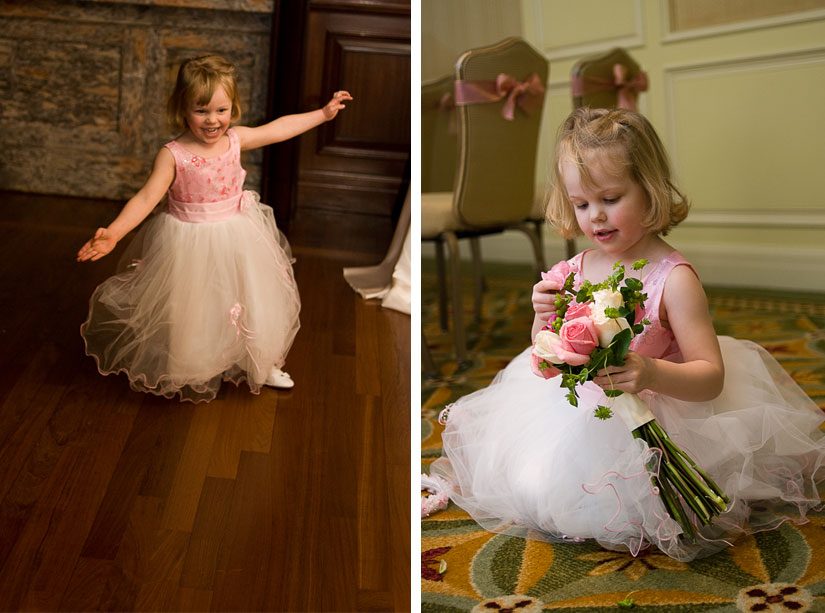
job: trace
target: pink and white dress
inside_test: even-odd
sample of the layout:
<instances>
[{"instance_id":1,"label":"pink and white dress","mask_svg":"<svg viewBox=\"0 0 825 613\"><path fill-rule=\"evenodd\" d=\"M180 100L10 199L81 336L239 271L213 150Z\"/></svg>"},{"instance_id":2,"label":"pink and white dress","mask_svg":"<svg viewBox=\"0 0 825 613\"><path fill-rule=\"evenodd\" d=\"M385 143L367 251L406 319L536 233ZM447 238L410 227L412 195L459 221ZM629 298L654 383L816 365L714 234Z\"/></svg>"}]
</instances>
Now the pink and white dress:
<instances>
[{"instance_id":1,"label":"pink and white dress","mask_svg":"<svg viewBox=\"0 0 825 613\"><path fill-rule=\"evenodd\" d=\"M206 158L192 154L174 140L166 145L175 158L176 177L168 193L166 208L153 214L143 225L121 259L118 273L101 284L92 295L88 319L81 327L87 354L94 357L102 374L125 372L133 389L195 402L212 400L224 379L238 384L244 379L256 394L273 366L281 368L299 327L300 301L292 270L290 248L276 225L271 207L261 203L256 192L242 190L246 174L240 163L240 144L236 132L228 130L230 149L218 157Z\"/></svg>"},{"instance_id":2,"label":"pink and white dress","mask_svg":"<svg viewBox=\"0 0 825 613\"><path fill-rule=\"evenodd\" d=\"M734 543L737 535L775 528L787 519L802 524L808 511L821 503L816 483L825 476L825 440L819 428L824 414L766 351L752 342L719 337L726 371L723 393L708 403L682 401L647 391L640 394L670 437L699 463L730 497L729 509L709 527L701 528L695 545L677 537L681 528L667 516L663 504L652 488L644 462L656 459L644 442L633 438L626 424L617 416L603 422L593 416L596 404L610 404L601 390L590 381L581 389L579 408L570 407L558 379L544 379L531 373L529 348L520 354L485 388L460 399L446 410L442 457L434 462L430 472L447 480L452 486L451 498L487 530L553 542L576 542L592 538L606 548L636 552L653 544L670 556L685 561L711 554ZM674 267L691 265L675 250L643 277L648 298L644 314L652 323L632 341L631 349L648 356L678 362L683 360L674 336L660 321L659 308L666 279ZM576 272L576 288L583 282L581 254L568 261Z\"/></svg>"}]
</instances>

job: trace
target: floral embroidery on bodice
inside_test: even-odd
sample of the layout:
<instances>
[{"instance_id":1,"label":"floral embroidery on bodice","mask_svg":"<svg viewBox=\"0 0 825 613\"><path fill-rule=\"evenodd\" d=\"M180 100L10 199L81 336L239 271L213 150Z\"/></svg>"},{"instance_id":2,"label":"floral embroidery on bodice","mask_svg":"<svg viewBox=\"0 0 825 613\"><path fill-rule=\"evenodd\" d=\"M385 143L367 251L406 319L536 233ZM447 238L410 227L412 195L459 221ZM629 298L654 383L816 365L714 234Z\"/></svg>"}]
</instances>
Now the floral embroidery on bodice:
<instances>
[{"instance_id":1,"label":"floral embroidery on bodice","mask_svg":"<svg viewBox=\"0 0 825 613\"><path fill-rule=\"evenodd\" d=\"M207 158L193 154L187 150L175 140L165 145L172 153L175 159L176 177L169 191L170 198L183 203L200 203L221 202L242 194L246 171L241 167L240 154L240 142L234 130L230 129L226 132L230 142L229 150L217 157Z\"/></svg>"},{"instance_id":2,"label":"floral embroidery on bodice","mask_svg":"<svg viewBox=\"0 0 825 613\"><path fill-rule=\"evenodd\" d=\"M665 359L669 361L682 362L682 355L672 331L664 326L660 319L660 307L666 280L673 268L679 265L686 265L695 271L692 266L679 252L674 250L664 258L650 271L643 270L644 293L648 295L643 313L637 316L637 320L647 317L651 324L645 327L644 331L631 340L631 349L648 357ZM568 261L575 272L575 287L579 288L584 278L581 273L583 256L585 252L581 252Z\"/></svg>"}]
</instances>

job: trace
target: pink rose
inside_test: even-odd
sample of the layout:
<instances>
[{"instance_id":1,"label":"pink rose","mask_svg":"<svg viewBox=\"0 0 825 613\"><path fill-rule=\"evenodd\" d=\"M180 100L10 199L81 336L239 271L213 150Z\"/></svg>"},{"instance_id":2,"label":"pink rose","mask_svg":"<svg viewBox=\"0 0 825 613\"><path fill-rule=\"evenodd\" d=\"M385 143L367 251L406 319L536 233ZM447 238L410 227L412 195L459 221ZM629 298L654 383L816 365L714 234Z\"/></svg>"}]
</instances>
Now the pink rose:
<instances>
[{"instance_id":1,"label":"pink rose","mask_svg":"<svg viewBox=\"0 0 825 613\"><path fill-rule=\"evenodd\" d=\"M554 289L558 290L562 288L566 279L573 270L567 261L560 261L552 267L550 271L541 273L542 280L553 282Z\"/></svg>"},{"instance_id":2,"label":"pink rose","mask_svg":"<svg viewBox=\"0 0 825 613\"><path fill-rule=\"evenodd\" d=\"M568 341L563 339L558 335L554 333L547 336L545 342L549 349L549 353L552 357L551 361L556 364L564 363L573 366L582 365L589 361L589 355L580 354L574 351L572 347Z\"/></svg>"},{"instance_id":3,"label":"pink rose","mask_svg":"<svg viewBox=\"0 0 825 613\"><path fill-rule=\"evenodd\" d=\"M533 373L545 379L551 378L561 374L561 371L553 366L548 362L540 358L533 353L531 353L531 369ZM545 366L541 366L542 362Z\"/></svg>"},{"instance_id":4,"label":"pink rose","mask_svg":"<svg viewBox=\"0 0 825 613\"><path fill-rule=\"evenodd\" d=\"M584 303L580 304L578 303L574 302L569 305L564 317L567 322L581 317L590 317L591 313L590 303Z\"/></svg>"},{"instance_id":5,"label":"pink rose","mask_svg":"<svg viewBox=\"0 0 825 613\"><path fill-rule=\"evenodd\" d=\"M578 356L575 362L564 356L558 353L559 357L563 358L566 363L573 365L585 364L589 359L590 354L599 344L598 333L592 321L586 316L582 316L565 322L561 327L559 335L563 348Z\"/></svg>"}]
</instances>

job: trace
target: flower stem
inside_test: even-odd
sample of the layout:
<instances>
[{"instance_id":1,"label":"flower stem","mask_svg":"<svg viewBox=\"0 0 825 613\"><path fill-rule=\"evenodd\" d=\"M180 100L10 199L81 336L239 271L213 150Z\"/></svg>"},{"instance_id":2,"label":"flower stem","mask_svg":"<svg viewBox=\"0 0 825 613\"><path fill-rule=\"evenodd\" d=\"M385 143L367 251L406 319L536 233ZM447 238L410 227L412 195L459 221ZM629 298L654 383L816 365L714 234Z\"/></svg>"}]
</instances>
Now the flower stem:
<instances>
[{"instance_id":1,"label":"flower stem","mask_svg":"<svg viewBox=\"0 0 825 613\"><path fill-rule=\"evenodd\" d=\"M730 501L721 489L703 470L698 467L688 454L676 445L658 423L652 422L651 427L666 446L671 455L681 466L684 473L691 476L691 482L699 489L699 493L707 497L721 513L727 509L726 503ZM704 481L697 480L689 469L692 468ZM685 460L690 466L685 465Z\"/></svg>"}]
</instances>

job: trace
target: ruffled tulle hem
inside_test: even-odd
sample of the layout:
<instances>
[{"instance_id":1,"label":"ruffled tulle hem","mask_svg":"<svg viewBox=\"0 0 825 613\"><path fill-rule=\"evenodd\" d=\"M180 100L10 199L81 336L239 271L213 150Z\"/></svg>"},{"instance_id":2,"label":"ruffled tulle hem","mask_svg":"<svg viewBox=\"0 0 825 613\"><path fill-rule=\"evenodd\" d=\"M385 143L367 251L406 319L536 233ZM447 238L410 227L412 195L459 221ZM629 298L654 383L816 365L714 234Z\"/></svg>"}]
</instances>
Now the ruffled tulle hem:
<instances>
[{"instance_id":1,"label":"ruffled tulle hem","mask_svg":"<svg viewBox=\"0 0 825 613\"><path fill-rule=\"evenodd\" d=\"M290 248L276 226L271 208L260 203L256 194L245 192L240 212L225 221L196 223L181 221L161 211L148 220L125 251L119 266L120 272L102 283L90 298L88 320L80 327L87 355L93 356L101 375L125 373L133 390L198 403L214 399L223 381L246 385L257 394L273 367L281 368L299 327L300 302L291 267Z\"/></svg>"},{"instance_id":2,"label":"ruffled tulle hem","mask_svg":"<svg viewBox=\"0 0 825 613\"><path fill-rule=\"evenodd\" d=\"M173 399L177 396L180 402L206 403L215 399L223 383L230 383L238 387L246 383L250 392L255 395L259 395L263 384L256 383L242 367L236 366L229 368L201 381L190 381L183 383L177 383L168 375L156 376L132 373L129 368L107 369L102 368L99 356L89 351L87 346L86 355L94 359L99 373L104 376L115 375L126 375L132 390L151 394L168 399ZM275 368L282 368L285 362L275 363Z\"/></svg>"},{"instance_id":3,"label":"ruffled tulle hem","mask_svg":"<svg viewBox=\"0 0 825 613\"><path fill-rule=\"evenodd\" d=\"M570 407L559 384L533 376L529 366L529 350L516 357L489 387L469 395L448 407L442 457L431 465L430 473L451 483L450 498L487 530L551 543L597 541L603 548L636 554L653 545L674 559L686 561L707 556L733 545L740 536L775 529L787 522L806 524L808 512L824 507L818 489L825 475L825 440L818 428L824 415L765 350L752 343L721 336L720 342L726 366L725 391L714 401L690 403L649 393L643 395L662 428L718 483L730 498L727 510L707 526L700 526L691 512L698 536L694 543L683 537L681 528L667 513L649 476L657 473L660 451L633 437L620 418L601 421L592 416L596 402L606 403L604 397L583 392L579 408Z\"/></svg>"}]
</instances>

